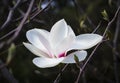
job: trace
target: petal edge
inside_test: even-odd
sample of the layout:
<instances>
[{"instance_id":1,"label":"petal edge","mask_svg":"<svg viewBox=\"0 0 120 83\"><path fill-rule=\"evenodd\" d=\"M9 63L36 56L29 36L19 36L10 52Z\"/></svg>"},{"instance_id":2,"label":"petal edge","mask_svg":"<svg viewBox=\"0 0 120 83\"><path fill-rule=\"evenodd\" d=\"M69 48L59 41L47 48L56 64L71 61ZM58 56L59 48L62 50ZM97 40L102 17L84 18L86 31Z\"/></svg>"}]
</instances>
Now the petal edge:
<instances>
[{"instance_id":1,"label":"petal edge","mask_svg":"<svg viewBox=\"0 0 120 83\"><path fill-rule=\"evenodd\" d=\"M83 61L86 57L87 55L87 51L77 51L75 52L74 52L65 57L65 59L61 62L64 63L68 63L73 64L71 63L76 63L74 59L74 55L76 55L78 57L79 61Z\"/></svg>"},{"instance_id":2,"label":"petal edge","mask_svg":"<svg viewBox=\"0 0 120 83\"><path fill-rule=\"evenodd\" d=\"M30 51L34 54L38 56L45 57L51 58L50 57L47 53L46 53L37 48L31 44L23 42L23 45Z\"/></svg>"},{"instance_id":3,"label":"petal edge","mask_svg":"<svg viewBox=\"0 0 120 83\"><path fill-rule=\"evenodd\" d=\"M53 67L59 64L64 58L65 57L59 58L47 58L37 57L33 59L33 63L38 67L42 68L46 68Z\"/></svg>"},{"instance_id":4,"label":"petal edge","mask_svg":"<svg viewBox=\"0 0 120 83\"><path fill-rule=\"evenodd\" d=\"M100 42L101 42L103 37L97 34L81 34L83 35L78 35L76 38L76 39L73 44L70 48L69 50L75 49L79 49L82 50L91 48Z\"/></svg>"}]
</instances>

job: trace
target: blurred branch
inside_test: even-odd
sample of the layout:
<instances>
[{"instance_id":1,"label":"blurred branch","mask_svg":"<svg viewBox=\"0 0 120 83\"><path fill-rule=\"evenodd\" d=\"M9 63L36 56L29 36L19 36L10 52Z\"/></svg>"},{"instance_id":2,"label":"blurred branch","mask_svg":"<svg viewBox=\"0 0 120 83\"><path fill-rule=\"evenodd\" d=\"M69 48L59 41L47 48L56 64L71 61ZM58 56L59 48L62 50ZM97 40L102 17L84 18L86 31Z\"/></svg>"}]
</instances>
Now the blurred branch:
<instances>
[{"instance_id":1,"label":"blurred branch","mask_svg":"<svg viewBox=\"0 0 120 83\"><path fill-rule=\"evenodd\" d=\"M14 35L7 40L7 44L10 44L19 34L24 24L28 17L33 6L34 0L31 0L30 4L27 11L24 16L22 20L18 26L18 27L14 29L5 35L0 38L0 40L1 40L7 37L12 34ZM3 46L3 45L2 44L2 46Z\"/></svg>"},{"instance_id":2,"label":"blurred branch","mask_svg":"<svg viewBox=\"0 0 120 83\"><path fill-rule=\"evenodd\" d=\"M112 49L113 49L113 45L109 42L107 42L109 41L105 42L107 46L111 48ZM116 53L117 58L119 58L120 60L119 52L115 50L114 51L115 55Z\"/></svg>"},{"instance_id":3,"label":"blurred branch","mask_svg":"<svg viewBox=\"0 0 120 83\"><path fill-rule=\"evenodd\" d=\"M26 19L27 19L32 7L31 6L32 4L30 3L29 7L26 13L25 13L25 15L23 16L23 19L17 28L13 30L8 33L0 38L1 41L3 39L14 33L14 34L12 38L10 38L10 40L7 43L9 44L10 42L12 42L18 35L21 30L24 24L28 23L31 20L33 20L39 13L43 12L47 7L50 6L51 2L54 0L51 0L48 2L48 5L45 8L40 10L39 9L34 14L30 16L29 20ZM22 17L21 17L17 19L18 20L21 19ZM32 0L33 1L33 0ZM15 33L14 33L15 32Z\"/></svg>"},{"instance_id":4,"label":"blurred branch","mask_svg":"<svg viewBox=\"0 0 120 83\"><path fill-rule=\"evenodd\" d=\"M101 43L101 42L98 44L97 45L92 52L88 58L85 63L82 67L82 69L81 67L76 81L75 82L75 83L79 83L79 80L87 64L92 57L95 52Z\"/></svg>"},{"instance_id":5,"label":"blurred branch","mask_svg":"<svg viewBox=\"0 0 120 83\"><path fill-rule=\"evenodd\" d=\"M95 52L102 42L101 42L98 44L97 45L92 52L82 67L79 72L79 74L76 81L75 82L75 83L79 83L79 80L85 68L89 61L92 57ZM116 12L113 18L108 24L103 34L103 39L105 37L106 33L111 26L113 22L114 22L117 17L119 12L120 12L120 7L119 7Z\"/></svg>"},{"instance_id":6,"label":"blurred branch","mask_svg":"<svg viewBox=\"0 0 120 83\"><path fill-rule=\"evenodd\" d=\"M53 0L50 0L45 8L41 9L39 8L35 8L31 11L34 12L32 15L31 14L29 20L27 20L24 24L28 23L30 20L34 20L34 18L42 12L44 11L49 7ZM19 18L14 21L21 19L22 17ZM39 3L41 3L41 0L40 1Z\"/></svg>"},{"instance_id":7,"label":"blurred branch","mask_svg":"<svg viewBox=\"0 0 120 83\"><path fill-rule=\"evenodd\" d=\"M5 35L0 38L0 40L1 40L7 37L12 34L17 30L15 29L11 31Z\"/></svg>"},{"instance_id":8,"label":"blurred branch","mask_svg":"<svg viewBox=\"0 0 120 83\"><path fill-rule=\"evenodd\" d=\"M0 71L5 79L9 82L12 83L18 83L18 82L14 77L11 73L10 75L10 73L7 68L6 68L4 63L0 60Z\"/></svg>"},{"instance_id":9,"label":"blurred branch","mask_svg":"<svg viewBox=\"0 0 120 83\"><path fill-rule=\"evenodd\" d=\"M59 73L54 81L54 83L60 83L58 82L60 77L63 72L67 67L69 64L66 64L63 68L60 73Z\"/></svg>"},{"instance_id":10,"label":"blurred branch","mask_svg":"<svg viewBox=\"0 0 120 83\"><path fill-rule=\"evenodd\" d=\"M50 7L50 3L51 4L53 0L50 0L45 8L41 9L39 9L32 15L31 15L29 20L31 20L37 16L39 14L48 8L49 5ZM29 22L30 21L26 21L25 24Z\"/></svg>"},{"instance_id":11,"label":"blurred branch","mask_svg":"<svg viewBox=\"0 0 120 83\"><path fill-rule=\"evenodd\" d=\"M82 76L83 83L87 83L86 80L86 76L84 70Z\"/></svg>"},{"instance_id":12,"label":"blurred branch","mask_svg":"<svg viewBox=\"0 0 120 83\"><path fill-rule=\"evenodd\" d=\"M92 33L95 33L97 31L101 24L101 20L99 23Z\"/></svg>"},{"instance_id":13,"label":"blurred branch","mask_svg":"<svg viewBox=\"0 0 120 83\"><path fill-rule=\"evenodd\" d=\"M33 6L34 0L31 0L30 4L26 13L25 13L24 17L17 28L16 27L15 32L13 36L9 39L7 43L9 44L10 43L17 37L23 26L28 17Z\"/></svg>"},{"instance_id":14,"label":"blurred branch","mask_svg":"<svg viewBox=\"0 0 120 83\"><path fill-rule=\"evenodd\" d=\"M116 24L117 22L116 27L114 38L113 41L113 52L114 66L114 71L116 83L119 83L119 79L118 72L119 71L118 68L118 59L116 54L117 50L117 42L120 28L120 13L119 11L118 16Z\"/></svg>"},{"instance_id":15,"label":"blurred branch","mask_svg":"<svg viewBox=\"0 0 120 83\"><path fill-rule=\"evenodd\" d=\"M105 31L104 30L103 37L105 37L106 33L113 23L116 19L120 11L120 6L119 6L113 18L108 24Z\"/></svg>"},{"instance_id":16,"label":"blurred branch","mask_svg":"<svg viewBox=\"0 0 120 83\"><path fill-rule=\"evenodd\" d=\"M14 14L14 12L19 5L21 1L22 0L17 0L17 1L13 8L11 8L8 15L6 20L3 25L2 25L0 29L3 29L7 27L10 23Z\"/></svg>"},{"instance_id":17,"label":"blurred branch","mask_svg":"<svg viewBox=\"0 0 120 83\"><path fill-rule=\"evenodd\" d=\"M120 5L120 0L117 0L117 7L119 7Z\"/></svg>"}]
</instances>

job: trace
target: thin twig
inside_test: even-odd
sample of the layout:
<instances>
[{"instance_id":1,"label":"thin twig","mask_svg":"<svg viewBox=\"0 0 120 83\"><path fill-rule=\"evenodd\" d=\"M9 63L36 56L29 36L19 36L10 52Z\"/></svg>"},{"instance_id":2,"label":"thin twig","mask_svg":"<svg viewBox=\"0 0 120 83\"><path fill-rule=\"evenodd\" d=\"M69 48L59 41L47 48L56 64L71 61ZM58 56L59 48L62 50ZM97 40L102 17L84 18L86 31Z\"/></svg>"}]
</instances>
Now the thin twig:
<instances>
[{"instance_id":1,"label":"thin twig","mask_svg":"<svg viewBox=\"0 0 120 83\"><path fill-rule=\"evenodd\" d=\"M97 49L102 42L101 42L98 44L97 45L92 52L88 58L85 63L80 70L79 74L76 81L74 82L77 83L78 83L82 73L84 70L89 61L90 60ZM104 39L105 35L110 27L111 27L112 23L114 22L117 17L120 10L120 7L119 7L116 12L113 18L108 24L103 34L103 37Z\"/></svg>"},{"instance_id":2,"label":"thin twig","mask_svg":"<svg viewBox=\"0 0 120 83\"><path fill-rule=\"evenodd\" d=\"M86 74L85 76L86 73L84 71L82 75L83 83L87 83L86 80Z\"/></svg>"},{"instance_id":3,"label":"thin twig","mask_svg":"<svg viewBox=\"0 0 120 83\"><path fill-rule=\"evenodd\" d=\"M1 40L7 37L12 34L17 30L15 29L11 31L5 35L0 38L0 40Z\"/></svg>"},{"instance_id":4,"label":"thin twig","mask_svg":"<svg viewBox=\"0 0 120 83\"><path fill-rule=\"evenodd\" d=\"M113 52L114 66L114 71L116 83L119 83L119 79L118 70L119 72L118 67L118 62L116 53L117 51L117 41L119 33L120 27L120 12L119 12L117 21L115 33L113 41Z\"/></svg>"},{"instance_id":5,"label":"thin twig","mask_svg":"<svg viewBox=\"0 0 120 83\"><path fill-rule=\"evenodd\" d=\"M28 17L33 6L34 0L31 0L30 4L28 8L27 12L26 12L24 17L17 28L16 27L16 31L13 36L9 39L7 43L9 44L10 43L17 37L23 26Z\"/></svg>"},{"instance_id":6,"label":"thin twig","mask_svg":"<svg viewBox=\"0 0 120 83\"><path fill-rule=\"evenodd\" d=\"M9 13L6 20L3 25L2 25L0 29L3 29L7 27L10 23L14 14L14 12L16 9L20 4L21 0L17 0L17 2L14 6L14 7L10 9Z\"/></svg>"},{"instance_id":7,"label":"thin twig","mask_svg":"<svg viewBox=\"0 0 120 83\"><path fill-rule=\"evenodd\" d=\"M105 42L107 46L109 46L112 50L113 48L112 43L111 45L108 41L106 42ZM119 58L120 60L119 52L115 50L114 51L115 55L116 53L117 58Z\"/></svg>"},{"instance_id":8,"label":"thin twig","mask_svg":"<svg viewBox=\"0 0 120 83\"><path fill-rule=\"evenodd\" d=\"M54 79L54 83L58 83L58 81L61 75L66 68L69 64L66 64L61 71L57 76L55 80Z\"/></svg>"},{"instance_id":9,"label":"thin twig","mask_svg":"<svg viewBox=\"0 0 120 83\"><path fill-rule=\"evenodd\" d=\"M31 20L37 16L39 14L48 8L49 5L50 7L50 3L51 4L53 0L50 0L45 8L41 9L42 10L38 9L39 10L35 13L33 13L35 14L31 16L29 20ZM26 21L25 24L29 22L30 21Z\"/></svg>"},{"instance_id":10,"label":"thin twig","mask_svg":"<svg viewBox=\"0 0 120 83\"><path fill-rule=\"evenodd\" d=\"M101 20L98 25L94 30L92 33L95 33L97 31L101 24Z\"/></svg>"},{"instance_id":11,"label":"thin twig","mask_svg":"<svg viewBox=\"0 0 120 83\"><path fill-rule=\"evenodd\" d=\"M50 5L53 0L51 0L47 3L49 4L43 9L37 11L34 15L30 16L30 19L28 20L31 20L35 18L38 14L42 12L49 6L50 6ZM2 37L0 39L1 40L7 37L15 32L17 36L19 32L19 31L16 30L18 29L15 29L11 31ZM30 21L26 20L25 20L24 24L28 23ZM18 20L22 18L26 16L24 16L17 19ZM21 26L19 24L19 26L17 28ZM8 43L11 42L10 40ZM23 23L22 20L21 22ZM22 26L23 26L23 25L22 24ZM17 32L16 33L16 31L17 31ZM13 38L12 39L13 41Z\"/></svg>"},{"instance_id":12,"label":"thin twig","mask_svg":"<svg viewBox=\"0 0 120 83\"><path fill-rule=\"evenodd\" d=\"M120 12L120 8L119 6L113 18L108 24L105 31L104 30L103 36L104 38L108 30L111 26L113 22L114 22L117 17L119 12Z\"/></svg>"},{"instance_id":13,"label":"thin twig","mask_svg":"<svg viewBox=\"0 0 120 83\"><path fill-rule=\"evenodd\" d=\"M80 70L79 74L76 81L75 82L75 83L79 83L79 79L81 76L81 75L85 68L87 64L97 49L98 47L101 43L101 42L98 44L97 45L92 52L88 58L85 63Z\"/></svg>"}]
</instances>

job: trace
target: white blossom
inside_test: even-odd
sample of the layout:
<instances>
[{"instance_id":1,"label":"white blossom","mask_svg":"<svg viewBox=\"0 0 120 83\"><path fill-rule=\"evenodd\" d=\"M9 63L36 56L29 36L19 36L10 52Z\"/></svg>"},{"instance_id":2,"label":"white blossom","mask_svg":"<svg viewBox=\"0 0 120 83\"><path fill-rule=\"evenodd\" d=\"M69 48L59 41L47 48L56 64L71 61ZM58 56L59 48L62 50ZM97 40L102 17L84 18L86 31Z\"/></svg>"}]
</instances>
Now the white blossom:
<instances>
[{"instance_id":1,"label":"white blossom","mask_svg":"<svg viewBox=\"0 0 120 83\"><path fill-rule=\"evenodd\" d=\"M37 66L41 68L44 68L53 67L59 64L60 63L75 63L74 56L75 54L78 57L79 61L83 61L86 57L87 55L87 51L86 53L85 49L88 49L94 46L99 43L102 39L103 37L97 34L90 34L92 33L83 34L76 36L71 27L68 25L67 24L64 19L62 19L54 24L50 32L47 31L42 29L34 29L27 31L26 35L28 40L31 43L23 43L27 49L28 49L34 54L39 56L33 59L33 63ZM71 50L78 50L74 52L67 55L67 52Z\"/></svg>"}]
</instances>

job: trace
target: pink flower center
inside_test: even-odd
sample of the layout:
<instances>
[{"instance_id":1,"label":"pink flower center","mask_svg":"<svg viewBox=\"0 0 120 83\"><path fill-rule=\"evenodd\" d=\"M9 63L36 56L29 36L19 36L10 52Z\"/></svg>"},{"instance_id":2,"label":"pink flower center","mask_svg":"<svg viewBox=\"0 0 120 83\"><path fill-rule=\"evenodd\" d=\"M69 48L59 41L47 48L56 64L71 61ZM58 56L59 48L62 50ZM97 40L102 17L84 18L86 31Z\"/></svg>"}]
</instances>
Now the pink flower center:
<instances>
[{"instance_id":1,"label":"pink flower center","mask_svg":"<svg viewBox=\"0 0 120 83\"><path fill-rule=\"evenodd\" d=\"M58 57L60 58L61 57L65 57L65 53L61 53L61 55L60 53Z\"/></svg>"}]
</instances>

